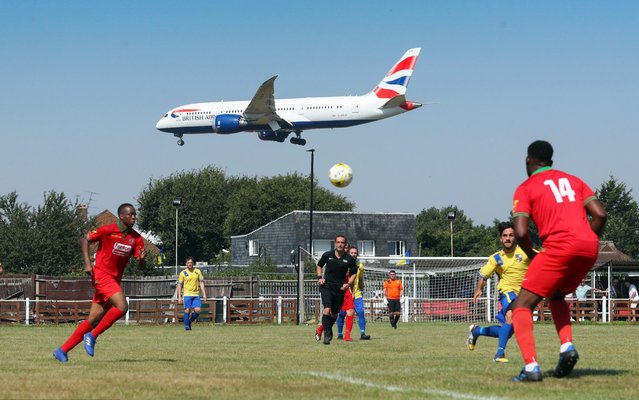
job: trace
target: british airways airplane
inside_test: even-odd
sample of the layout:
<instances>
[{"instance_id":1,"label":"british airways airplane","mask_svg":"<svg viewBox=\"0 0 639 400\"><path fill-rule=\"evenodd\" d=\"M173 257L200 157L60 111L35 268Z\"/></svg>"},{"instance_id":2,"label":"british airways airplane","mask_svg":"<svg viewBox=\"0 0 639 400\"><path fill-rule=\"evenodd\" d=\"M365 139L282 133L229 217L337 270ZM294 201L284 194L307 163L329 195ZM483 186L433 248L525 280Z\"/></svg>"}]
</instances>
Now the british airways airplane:
<instances>
[{"instance_id":1,"label":"british airways airplane","mask_svg":"<svg viewBox=\"0 0 639 400\"><path fill-rule=\"evenodd\" d=\"M291 133L296 133L289 141L294 144L305 145L307 141L301 137L302 131L313 129L350 127L391 117L421 107L422 104L406 100L405 93L421 49L415 48L408 50L391 69L378 85L369 93L359 96L313 97L288 99L274 99L274 84L277 74L264 82L250 101L240 101L197 103L180 106L169 111L158 121L156 128L161 131L170 133L179 138L177 145L184 146L183 135L208 133L229 134L248 131L257 133L260 140L284 142Z\"/></svg>"}]
</instances>

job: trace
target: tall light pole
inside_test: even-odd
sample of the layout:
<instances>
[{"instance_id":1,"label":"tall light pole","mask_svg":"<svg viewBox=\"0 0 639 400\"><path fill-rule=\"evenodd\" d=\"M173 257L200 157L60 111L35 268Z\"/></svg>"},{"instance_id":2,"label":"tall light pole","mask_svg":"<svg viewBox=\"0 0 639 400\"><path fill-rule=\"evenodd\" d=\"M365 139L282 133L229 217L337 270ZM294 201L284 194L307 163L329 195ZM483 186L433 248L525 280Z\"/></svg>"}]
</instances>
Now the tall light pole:
<instances>
[{"instance_id":1,"label":"tall light pole","mask_svg":"<svg viewBox=\"0 0 639 400\"><path fill-rule=\"evenodd\" d=\"M450 224L450 241L451 257L454 257L453 234L453 221L455 220L456 216L456 212L454 211L449 211L447 215L447 219L449 220Z\"/></svg>"},{"instance_id":2,"label":"tall light pole","mask_svg":"<svg viewBox=\"0 0 639 400\"><path fill-rule=\"evenodd\" d=\"M313 252L313 220L314 198L314 153L315 149L310 149L306 151L311 153L311 159L310 182L310 194L309 217L309 250L312 258Z\"/></svg>"},{"instance_id":3,"label":"tall light pole","mask_svg":"<svg viewBox=\"0 0 639 400\"><path fill-rule=\"evenodd\" d=\"M175 272L177 278L178 272L178 210L182 203L182 202L181 198L177 198L172 201L172 204L175 208L175 263Z\"/></svg>"}]
</instances>

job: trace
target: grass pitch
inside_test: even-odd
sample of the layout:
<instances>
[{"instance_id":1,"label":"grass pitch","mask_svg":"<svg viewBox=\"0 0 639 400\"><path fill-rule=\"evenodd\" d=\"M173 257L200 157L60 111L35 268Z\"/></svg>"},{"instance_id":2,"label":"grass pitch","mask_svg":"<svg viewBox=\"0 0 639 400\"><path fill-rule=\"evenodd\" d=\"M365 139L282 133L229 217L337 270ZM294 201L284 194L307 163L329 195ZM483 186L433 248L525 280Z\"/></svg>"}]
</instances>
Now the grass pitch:
<instances>
[{"instance_id":1,"label":"grass pitch","mask_svg":"<svg viewBox=\"0 0 639 400\"><path fill-rule=\"evenodd\" d=\"M256 325L252 326L194 324L193 332L185 332L181 325L115 326L98 339L95 358L87 356L81 344L69 353L69 362L63 365L52 358L52 351L66 339L76 326L0 326L1 361L0 398L7 399L317 399L355 398L384 400L425 398L444 399L635 399L639 385L637 325L585 324L574 326L574 339L581 358L572 374L562 380L550 376L557 360L558 345L553 324L535 325L538 353L544 376L544 382L529 384L511 384L510 379L519 372L523 364L515 338L510 341L507 351L510 364L492 363L497 339L481 337L473 353L466 348L467 324L445 323L400 323L397 331L383 323L369 323L370 341L337 342L327 346L314 340L314 326L289 326Z\"/></svg>"}]
</instances>

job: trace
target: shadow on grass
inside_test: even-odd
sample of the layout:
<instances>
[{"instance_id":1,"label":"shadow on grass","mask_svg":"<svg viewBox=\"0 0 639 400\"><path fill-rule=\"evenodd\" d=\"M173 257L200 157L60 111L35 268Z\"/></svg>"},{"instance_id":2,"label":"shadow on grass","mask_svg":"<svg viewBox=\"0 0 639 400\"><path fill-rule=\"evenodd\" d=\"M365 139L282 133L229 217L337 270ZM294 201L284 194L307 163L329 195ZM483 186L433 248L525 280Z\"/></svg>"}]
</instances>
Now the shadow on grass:
<instances>
[{"instance_id":1,"label":"shadow on grass","mask_svg":"<svg viewBox=\"0 0 639 400\"><path fill-rule=\"evenodd\" d=\"M149 362L168 362L173 363L178 361L176 359L162 358L154 358L136 359L124 358L118 360L119 362L132 363L136 363L140 362L144 363Z\"/></svg>"},{"instance_id":2,"label":"shadow on grass","mask_svg":"<svg viewBox=\"0 0 639 400\"><path fill-rule=\"evenodd\" d=\"M572 371L569 375L559 379L565 380L578 379L582 377L591 376L612 376L623 375L629 373L629 370L603 369L592 369L586 368L584 369L576 369ZM544 378L548 378L553 377L553 369L544 374Z\"/></svg>"}]
</instances>

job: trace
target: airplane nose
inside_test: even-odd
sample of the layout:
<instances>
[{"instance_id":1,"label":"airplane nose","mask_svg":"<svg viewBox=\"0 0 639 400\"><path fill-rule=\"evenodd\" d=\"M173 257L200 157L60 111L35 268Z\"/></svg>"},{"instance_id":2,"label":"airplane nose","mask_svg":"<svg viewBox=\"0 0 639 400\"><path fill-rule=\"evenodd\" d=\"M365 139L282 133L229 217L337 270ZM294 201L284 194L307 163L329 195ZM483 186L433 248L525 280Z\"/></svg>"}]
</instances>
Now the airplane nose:
<instances>
[{"instance_id":1,"label":"airplane nose","mask_svg":"<svg viewBox=\"0 0 639 400\"><path fill-rule=\"evenodd\" d=\"M169 128L168 130L168 125L169 125L167 121L167 117L163 117L158 121L156 125L156 129L165 132L170 132Z\"/></svg>"}]
</instances>

